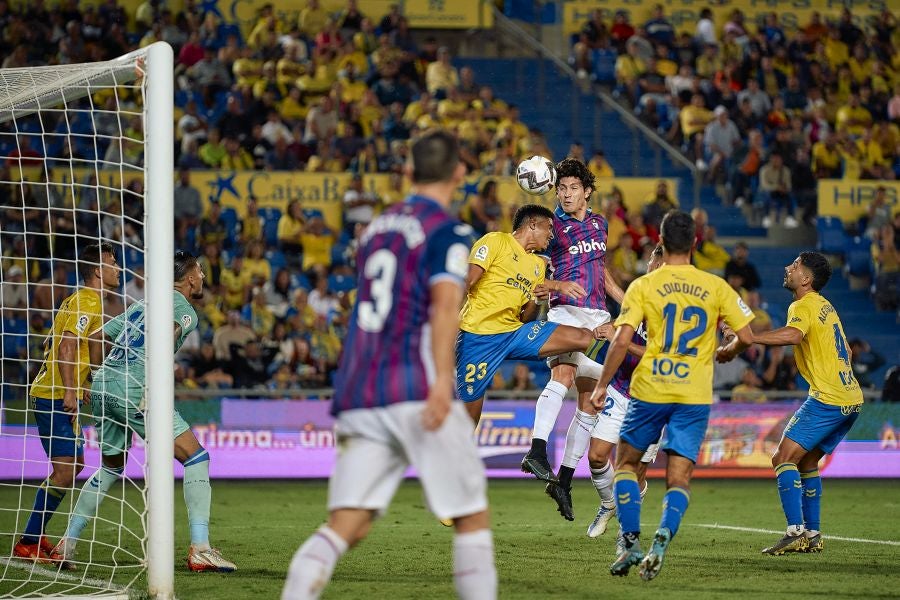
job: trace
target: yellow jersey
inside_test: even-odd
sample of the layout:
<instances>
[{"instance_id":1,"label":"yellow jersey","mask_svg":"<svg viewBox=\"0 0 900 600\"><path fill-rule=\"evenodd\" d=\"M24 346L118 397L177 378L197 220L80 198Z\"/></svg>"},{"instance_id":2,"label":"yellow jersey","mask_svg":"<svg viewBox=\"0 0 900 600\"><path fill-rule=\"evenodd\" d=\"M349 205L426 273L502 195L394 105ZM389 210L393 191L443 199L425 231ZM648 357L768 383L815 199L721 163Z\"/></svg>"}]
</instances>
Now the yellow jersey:
<instances>
[{"instance_id":1,"label":"yellow jersey","mask_svg":"<svg viewBox=\"0 0 900 600\"><path fill-rule=\"evenodd\" d=\"M545 278L546 264L543 259L527 251L510 233L492 232L479 239L470 252L469 263L483 268L484 272L472 288L468 291L466 301L461 312L461 331L484 335L511 332L522 326L520 315L523 307L534 298L532 291L535 286L543 282Z\"/></svg>"},{"instance_id":2,"label":"yellow jersey","mask_svg":"<svg viewBox=\"0 0 900 600\"><path fill-rule=\"evenodd\" d=\"M88 341L89 336L101 329L103 325L101 296L97 290L90 288L81 288L63 301L54 318L50 333L44 343L44 356L41 368L31 385L30 395L37 398L58 400L63 398L65 393L59 367L59 347L65 333L69 332L78 339L74 384L79 388L83 387L91 368Z\"/></svg>"},{"instance_id":3,"label":"yellow jersey","mask_svg":"<svg viewBox=\"0 0 900 600\"><path fill-rule=\"evenodd\" d=\"M864 402L861 389L853 374L849 349L840 319L831 303L817 292L810 292L790 305L787 316L787 326L800 330L803 335L803 341L793 349L798 370L810 386L809 396L826 404L840 406L856 405Z\"/></svg>"},{"instance_id":4,"label":"yellow jersey","mask_svg":"<svg viewBox=\"0 0 900 600\"><path fill-rule=\"evenodd\" d=\"M631 396L648 403L712 404L713 359L717 341L717 322L721 316L735 332L753 321L753 313L730 286L720 277L699 270L692 265L665 265L655 271L637 279L627 289L615 326L629 325L636 330L645 321L648 334L646 351L634 372L630 388Z\"/></svg>"}]
</instances>

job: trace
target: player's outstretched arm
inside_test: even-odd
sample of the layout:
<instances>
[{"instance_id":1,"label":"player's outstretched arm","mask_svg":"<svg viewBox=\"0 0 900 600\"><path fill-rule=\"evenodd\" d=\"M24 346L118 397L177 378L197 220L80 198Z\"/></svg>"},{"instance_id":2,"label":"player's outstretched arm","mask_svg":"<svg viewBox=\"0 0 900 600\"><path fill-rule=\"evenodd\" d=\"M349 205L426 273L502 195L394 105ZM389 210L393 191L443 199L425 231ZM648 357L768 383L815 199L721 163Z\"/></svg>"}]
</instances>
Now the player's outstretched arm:
<instances>
[{"instance_id":1,"label":"player's outstretched arm","mask_svg":"<svg viewBox=\"0 0 900 600\"><path fill-rule=\"evenodd\" d=\"M593 406L598 410L602 410L605 399L606 389L625 357L634 334L634 328L630 325L624 324L617 328L606 357L600 377L591 395L590 400Z\"/></svg>"},{"instance_id":2,"label":"player's outstretched arm","mask_svg":"<svg viewBox=\"0 0 900 600\"><path fill-rule=\"evenodd\" d=\"M441 281L431 286L431 312L430 317L431 341L431 351L435 369L435 379L431 386L422 415L422 423L426 430L436 430L441 426L450 410L455 388L455 341L459 331L459 307L462 301L462 289L457 282Z\"/></svg>"},{"instance_id":3,"label":"player's outstretched arm","mask_svg":"<svg viewBox=\"0 0 900 600\"><path fill-rule=\"evenodd\" d=\"M803 332L795 327L789 326L785 326L780 328L754 335L754 342L764 345L773 346L799 345L802 341L803 337Z\"/></svg>"},{"instance_id":4,"label":"player's outstretched arm","mask_svg":"<svg viewBox=\"0 0 900 600\"><path fill-rule=\"evenodd\" d=\"M716 351L716 361L720 363L728 362L732 360L754 343L754 335L748 324L736 332L732 332L730 336L726 334L724 345L718 347Z\"/></svg>"}]
</instances>

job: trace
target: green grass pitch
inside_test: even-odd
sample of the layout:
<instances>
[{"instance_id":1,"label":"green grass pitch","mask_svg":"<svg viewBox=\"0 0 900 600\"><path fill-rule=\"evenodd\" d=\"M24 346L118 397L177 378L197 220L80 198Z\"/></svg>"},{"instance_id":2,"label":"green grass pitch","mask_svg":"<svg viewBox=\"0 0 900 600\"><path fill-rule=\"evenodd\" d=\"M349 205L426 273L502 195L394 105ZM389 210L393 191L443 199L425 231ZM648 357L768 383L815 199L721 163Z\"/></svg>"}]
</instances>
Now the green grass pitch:
<instances>
[{"instance_id":1,"label":"green grass pitch","mask_svg":"<svg viewBox=\"0 0 900 600\"><path fill-rule=\"evenodd\" d=\"M575 481L575 523L563 521L537 481L491 481L489 488L501 598L769 598L773 597L896 598L900 589L900 496L897 481L824 480L823 519L824 534L860 540L827 539L822 555L761 556L760 550L779 535L752 530L782 530L784 524L773 480L695 480L692 501L681 530L671 545L663 571L657 579L646 584L634 573L622 580L608 575L614 544L613 530L595 541L585 537L585 529L596 509L597 497L588 480ZM266 599L279 597L286 569L296 548L325 519L325 482L253 481L213 481L212 541L240 568L234 574L193 574L186 569L187 523L179 485L176 490L176 594L183 599ZM368 539L342 559L323 598L453 598L451 575L451 530L440 526L425 508L421 490L416 481L404 483L387 515L377 523ZM663 483L653 479L642 515L645 537L650 538L659 518ZM21 561L0 562L0 596L7 595L28 572L7 566ZM20 500L16 488L0 487L0 508L10 509ZM0 509L0 532L14 529L15 512ZM100 513L113 520L121 504L110 497ZM64 517L52 520L49 533L55 538L64 530ZM107 524L98 529L99 535L114 540L115 530ZM0 536L3 552L9 554L13 541L9 535ZM716 524L748 530L713 529ZM89 549L82 541L78 558ZM102 576L93 569L87 576ZM135 588L146 589L143 580Z\"/></svg>"}]
</instances>

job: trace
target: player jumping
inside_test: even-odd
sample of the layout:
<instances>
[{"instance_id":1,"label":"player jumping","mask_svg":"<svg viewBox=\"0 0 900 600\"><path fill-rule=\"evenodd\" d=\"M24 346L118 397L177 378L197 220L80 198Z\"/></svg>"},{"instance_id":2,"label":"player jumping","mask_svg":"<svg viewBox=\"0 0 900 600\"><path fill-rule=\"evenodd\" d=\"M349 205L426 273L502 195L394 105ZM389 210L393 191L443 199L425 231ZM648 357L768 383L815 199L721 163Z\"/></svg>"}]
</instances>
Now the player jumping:
<instances>
[{"instance_id":1,"label":"player jumping","mask_svg":"<svg viewBox=\"0 0 900 600\"><path fill-rule=\"evenodd\" d=\"M512 234L500 232L489 233L476 242L468 259L467 298L461 313L461 324L457 344L457 389L476 425L480 418L485 394L503 360L553 356L565 352L588 349L600 334L586 328L543 321L533 321L539 309L535 296L542 294L541 287L576 298L582 298L586 292L578 283L567 281L545 280L546 261L533 252L545 250L553 236L553 212L539 205L529 204L521 207L515 212Z\"/></svg>"},{"instance_id":2,"label":"player jumping","mask_svg":"<svg viewBox=\"0 0 900 600\"><path fill-rule=\"evenodd\" d=\"M126 312L109 321L103 328L105 335L114 340L113 347L94 376L91 392L92 409L97 422L103 464L82 487L65 534L54 550L63 557L66 568L73 568L77 541L90 520L96 516L101 503L113 485L121 478L134 431L145 440L145 423L144 414L146 349L144 344L145 302L140 300L130 305ZM209 571L230 572L236 569L234 563L224 558L209 542L209 524L211 497L209 478L209 454L199 443L186 421L174 411L174 457L184 465L183 490L187 510L191 543L186 565L193 571ZM177 252L174 258L174 345L176 352L198 324L197 314L187 298L198 299L202 297L204 275L197 258L184 252Z\"/></svg>"},{"instance_id":3,"label":"player jumping","mask_svg":"<svg viewBox=\"0 0 900 600\"><path fill-rule=\"evenodd\" d=\"M576 282L581 293L574 294L561 290L551 294L548 321L592 330L609 322L606 300L607 291L618 303L622 300L623 292L605 267L607 243L607 222L603 216L592 212L587 206L594 189L594 176L582 162L568 157L556 165L557 180L556 185L558 203L553 220L553 239L545 252L556 280ZM589 446L597 415L589 400L602 366L595 361L606 342L598 342L585 354L584 350L553 355L549 361L552 377L537 401L531 449L522 461L522 470L533 474L539 479L552 483L557 481L547 457L546 445L559 413L567 390L575 383L579 392L577 409L567 432L565 450L559 471L557 484L548 486L547 491L554 499L562 516L570 521L574 519L571 497L571 482L575 468Z\"/></svg>"}]
</instances>

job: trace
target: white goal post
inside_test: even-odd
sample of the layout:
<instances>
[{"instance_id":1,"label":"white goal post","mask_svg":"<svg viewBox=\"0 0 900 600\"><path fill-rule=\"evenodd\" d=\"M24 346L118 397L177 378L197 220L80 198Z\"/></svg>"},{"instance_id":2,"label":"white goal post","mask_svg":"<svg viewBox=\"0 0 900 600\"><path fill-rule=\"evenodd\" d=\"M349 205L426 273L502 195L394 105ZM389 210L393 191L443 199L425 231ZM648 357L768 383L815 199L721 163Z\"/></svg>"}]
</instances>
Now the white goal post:
<instances>
[{"instance_id":1,"label":"white goal post","mask_svg":"<svg viewBox=\"0 0 900 600\"><path fill-rule=\"evenodd\" d=\"M28 516L37 486L26 484L34 479L35 465L50 470L49 461L41 453L32 427L13 427L0 415L0 486L12 494L16 483L3 475L21 469L18 507L0 505L0 589L0 597L47 596L127 597L131 587L155 598L174 598L174 549L173 402L174 395L173 300L173 50L167 43L159 42L119 58L103 62L0 70L0 135L9 143L0 145L0 158L9 169L0 171L0 183L22 207L0 205L0 211L21 211L23 248L29 235L28 215L47 210L46 223L55 212L46 197L29 206L27 198L61 187L70 198L72 220L79 224L88 209L78 205L82 197L93 194L96 216L87 215L101 233L92 242L114 241L118 248L133 250L143 263L123 265L131 277L137 268L144 269L146 369L147 440L143 487L140 491L137 529L142 529L137 557L117 549L112 541L110 573L118 573L123 555L135 565L124 582L112 576L94 577L89 563L74 576L54 567L8 557ZM25 358L2 357L24 375L16 381L0 381L0 405L23 407L28 395L29 366L41 358L26 353ZM137 211L133 218L142 232L141 243L126 239L121 228L115 230L119 238L107 239L101 221L111 215L102 211L100 198L113 198L122 214L111 216L125 224L129 208ZM44 260L46 264L75 263L71 260L57 260L52 250L43 255L22 256L17 247L2 247L4 266L21 259L25 267ZM83 482L79 480L66 496L51 524L57 537ZM74 230L70 234L54 232L52 223L40 247L54 248L69 234L69 245L87 241ZM21 284L8 279L17 268L7 268L3 288L14 291L17 284L33 294L37 283L26 274ZM119 135L100 132L99 122L111 119ZM134 118L140 134L129 137L125 121ZM26 172L31 167L39 173L38 183L26 183ZM35 153L21 142L26 136L42 145ZM134 101L126 108L120 108L121 90ZM100 464L87 461L82 476L91 474ZM30 324L33 311L30 305L24 310ZM44 129L45 115L55 128ZM29 345L34 335L25 329ZM28 409L18 409L23 420ZM132 161L129 150L141 158Z\"/></svg>"}]
</instances>

